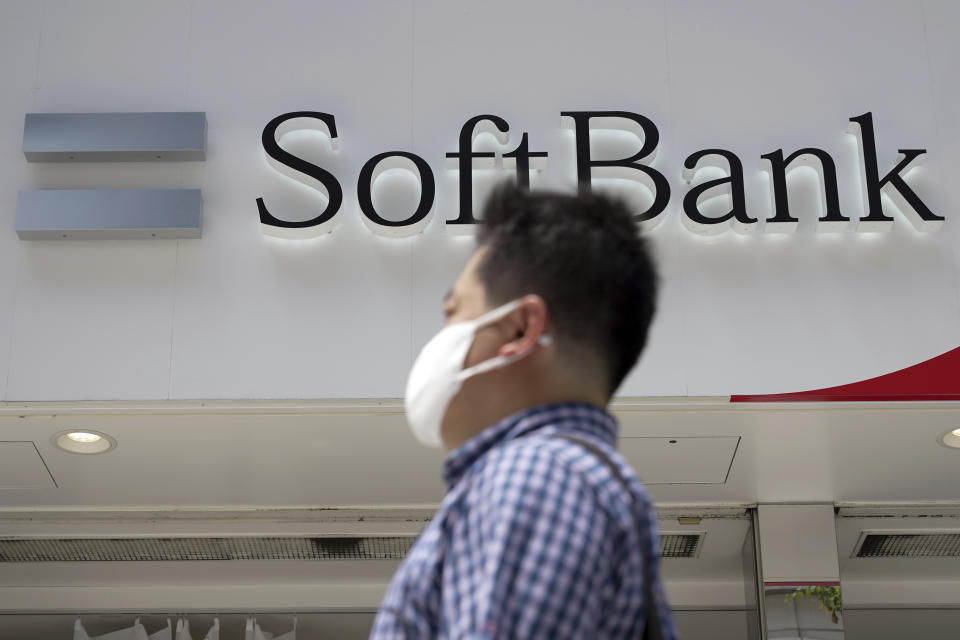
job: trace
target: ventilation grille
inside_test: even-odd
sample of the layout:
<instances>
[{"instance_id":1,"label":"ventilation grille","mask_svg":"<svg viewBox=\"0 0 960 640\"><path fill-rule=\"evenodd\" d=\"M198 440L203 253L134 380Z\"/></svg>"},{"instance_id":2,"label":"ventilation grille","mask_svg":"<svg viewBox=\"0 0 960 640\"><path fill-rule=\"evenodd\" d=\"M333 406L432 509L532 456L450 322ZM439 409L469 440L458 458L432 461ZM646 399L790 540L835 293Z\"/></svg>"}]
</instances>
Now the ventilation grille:
<instances>
[{"instance_id":1,"label":"ventilation grille","mask_svg":"<svg viewBox=\"0 0 960 640\"><path fill-rule=\"evenodd\" d=\"M960 557L960 532L943 532L931 533L927 532L899 533L866 533L862 535L855 557L862 558L910 558L933 557Z\"/></svg>"},{"instance_id":2,"label":"ventilation grille","mask_svg":"<svg viewBox=\"0 0 960 640\"><path fill-rule=\"evenodd\" d=\"M0 562L169 561L244 560L402 560L417 538L413 536L393 537L218 537L130 538L0 539ZM667 558L695 558L699 556L703 532L678 534L663 533L660 538L660 556Z\"/></svg>"},{"instance_id":3,"label":"ventilation grille","mask_svg":"<svg viewBox=\"0 0 960 640\"><path fill-rule=\"evenodd\" d=\"M661 534L660 543L660 556L664 558L695 558L699 556L701 544L704 534L702 531L697 533L686 533L682 534L666 533Z\"/></svg>"},{"instance_id":4,"label":"ventilation grille","mask_svg":"<svg viewBox=\"0 0 960 640\"><path fill-rule=\"evenodd\" d=\"M158 538L68 539L0 539L0 562L157 561L238 560L395 560L404 558L416 538L412 536L398 537L334 537L306 538L302 537Z\"/></svg>"}]
</instances>

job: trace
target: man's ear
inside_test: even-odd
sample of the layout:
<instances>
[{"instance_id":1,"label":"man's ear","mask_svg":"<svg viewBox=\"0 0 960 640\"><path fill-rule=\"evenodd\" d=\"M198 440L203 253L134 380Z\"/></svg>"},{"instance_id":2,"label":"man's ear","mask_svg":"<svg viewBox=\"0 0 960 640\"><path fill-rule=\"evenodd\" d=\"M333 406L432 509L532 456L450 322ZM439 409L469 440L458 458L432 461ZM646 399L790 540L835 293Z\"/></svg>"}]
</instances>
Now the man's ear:
<instances>
[{"instance_id":1,"label":"man's ear","mask_svg":"<svg viewBox=\"0 0 960 640\"><path fill-rule=\"evenodd\" d=\"M508 316L510 322L515 323L515 338L502 345L499 350L499 356L510 356L526 354L535 349L541 336L545 335L549 321L549 311L545 300L538 295L532 294L522 298L519 307Z\"/></svg>"}]
</instances>

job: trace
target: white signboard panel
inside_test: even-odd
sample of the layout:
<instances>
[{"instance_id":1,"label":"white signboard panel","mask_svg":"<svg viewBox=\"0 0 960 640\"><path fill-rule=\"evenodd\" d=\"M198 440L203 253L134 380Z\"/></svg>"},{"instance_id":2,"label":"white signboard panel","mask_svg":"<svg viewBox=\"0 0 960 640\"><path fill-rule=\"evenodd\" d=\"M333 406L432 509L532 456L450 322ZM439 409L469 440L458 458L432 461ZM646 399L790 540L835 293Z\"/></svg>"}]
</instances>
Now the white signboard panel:
<instances>
[{"instance_id":1,"label":"white signboard panel","mask_svg":"<svg viewBox=\"0 0 960 640\"><path fill-rule=\"evenodd\" d=\"M440 301L472 248L472 237L448 229L461 212L459 162L461 126L476 115L493 114L510 125L507 133L476 135L472 149L495 154L471 161L474 210L496 181L516 174L509 153L526 139L531 153L531 188L577 189L577 131L561 127L562 112L623 111L641 115L658 127L657 154L641 160L663 176L672 193L662 214L645 226L659 258L665 285L649 349L620 392L631 397L791 392L849 383L909 366L960 346L960 297L956 175L960 168L960 85L953 70L960 48L947 27L960 17L955 4L848 2L828 5L688 2L493 2L329 3L157 2L142 6L111 0L97 4L11 2L1 5L0 203L8 224L0 232L0 389L4 400L399 397L414 354L441 325ZM202 189L204 204L204 236L197 240L20 242L12 226L18 190L49 189ZM25 112L204 111L208 121L206 162L28 166L20 147ZM279 238L263 233L257 199L282 220L310 221L329 204L321 193L275 170L261 142L265 126L280 115L302 110L336 116L336 150L327 131L295 130L279 138L280 148L329 172L342 188L342 204L328 235ZM705 148L729 150L742 164L744 209L757 225L734 219L717 234L684 214L684 160ZM927 150L905 180L940 221L901 215L891 206L902 191L881 196L892 222L864 224L871 185L849 121L868 113L872 116L879 179L898 164L901 149ZM808 147L828 153L836 172L836 202L824 197L816 171L800 167L786 173L789 213L797 223L766 226L777 214L767 162ZM631 134L595 131L591 157L625 158L643 143ZM424 160L435 182L433 207L414 230L390 226L414 213L430 183L409 153ZM631 180L596 179L595 187L615 189L645 211L655 199ZM728 158L691 176L694 186L729 175ZM361 212L364 166L372 185L367 204L383 217L375 223ZM709 216L724 215L730 203L719 197L701 205Z\"/></svg>"}]
</instances>

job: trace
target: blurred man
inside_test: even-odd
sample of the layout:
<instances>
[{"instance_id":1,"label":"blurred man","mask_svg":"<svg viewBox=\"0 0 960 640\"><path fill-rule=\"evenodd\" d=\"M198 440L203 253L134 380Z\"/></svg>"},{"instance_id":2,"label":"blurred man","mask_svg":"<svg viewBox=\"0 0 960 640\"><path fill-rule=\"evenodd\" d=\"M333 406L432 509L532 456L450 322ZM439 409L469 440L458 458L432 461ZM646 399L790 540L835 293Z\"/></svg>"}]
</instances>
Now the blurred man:
<instances>
[{"instance_id":1,"label":"blurred man","mask_svg":"<svg viewBox=\"0 0 960 640\"><path fill-rule=\"evenodd\" d=\"M648 496L633 470L616 451L618 425L605 407L642 352L655 307L657 278L653 262L625 205L603 197L534 193L503 185L488 201L478 233L478 246L443 303L446 325L423 349L411 371L406 392L407 419L414 434L423 444L453 451L443 470L448 491L441 507L395 575L374 624L371 638L579 638L675 638L675 631L659 577L657 519Z\"/></svg>"}]
</instances>

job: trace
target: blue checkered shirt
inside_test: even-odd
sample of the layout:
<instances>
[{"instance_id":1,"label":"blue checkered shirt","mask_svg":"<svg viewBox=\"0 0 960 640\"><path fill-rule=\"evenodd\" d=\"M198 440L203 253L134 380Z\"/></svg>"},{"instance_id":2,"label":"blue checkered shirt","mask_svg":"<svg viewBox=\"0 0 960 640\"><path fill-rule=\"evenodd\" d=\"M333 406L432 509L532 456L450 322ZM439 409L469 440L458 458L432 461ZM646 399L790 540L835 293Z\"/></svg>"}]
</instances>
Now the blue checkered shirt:
<instances>
[{"instance_id":1,"label":"blue checkered shirt","mask_svg":"<svg viewBox=\"0 0 960 640\"><path fill-rule=\"evenodd\" d=\"M556 404L523 411L481 432L454 452L443 469L448 491L436 516L430 522L393 578L375 621L370 638L378 640L428 638L487 640L506 638L533 639L641 638L646 619L643 583L643 557L653 558L654 591L665 640L675 640L676 632L659 577L657 518L649 497L629 465L615 451L618 427L611 414L586 404ZM591 441L611 457L631 486L631 497L606 464L578 444L556 436L562 434ZM629 500L636 500L645 521L636 524Z\"/></svg>"}]
</instances>

